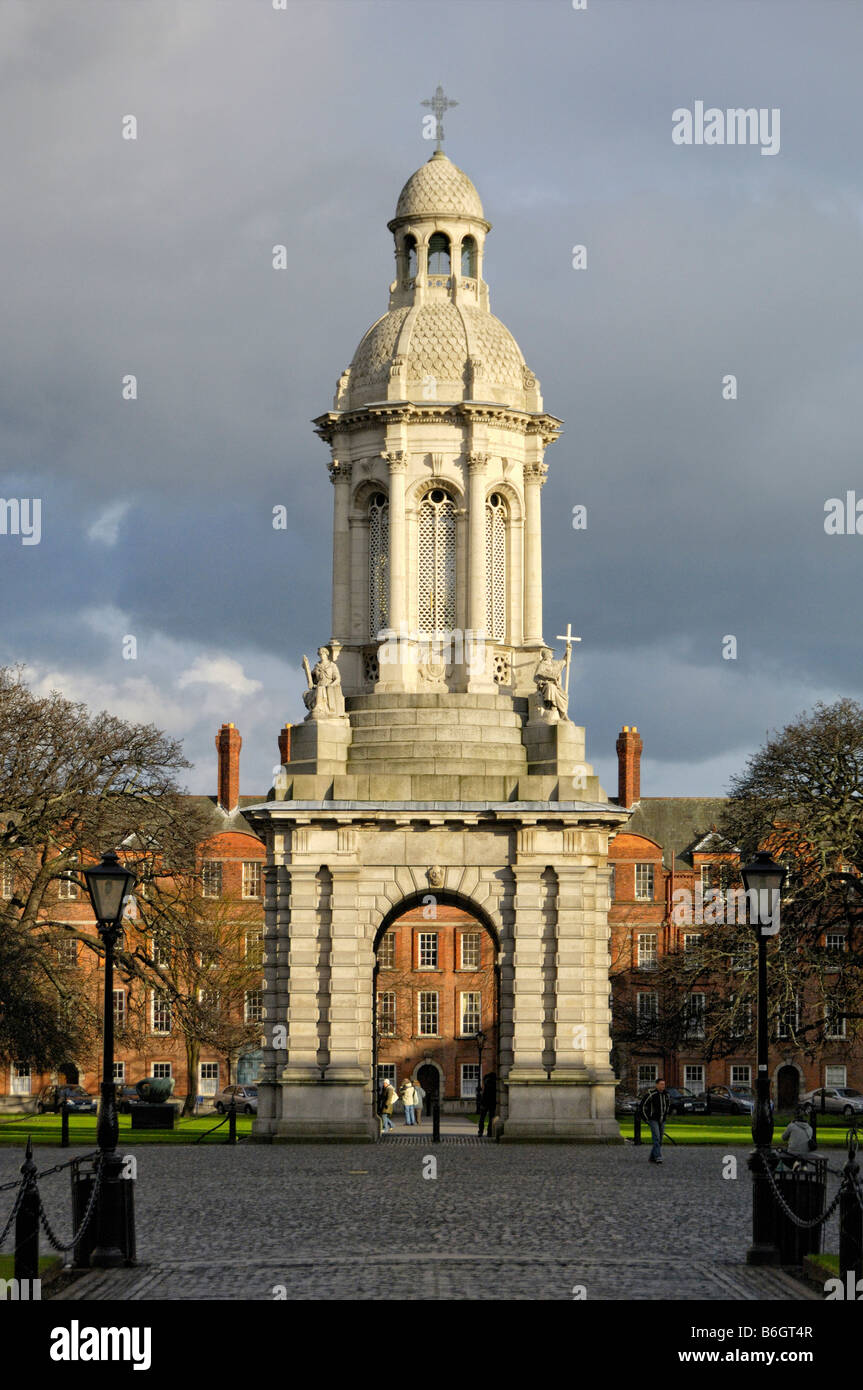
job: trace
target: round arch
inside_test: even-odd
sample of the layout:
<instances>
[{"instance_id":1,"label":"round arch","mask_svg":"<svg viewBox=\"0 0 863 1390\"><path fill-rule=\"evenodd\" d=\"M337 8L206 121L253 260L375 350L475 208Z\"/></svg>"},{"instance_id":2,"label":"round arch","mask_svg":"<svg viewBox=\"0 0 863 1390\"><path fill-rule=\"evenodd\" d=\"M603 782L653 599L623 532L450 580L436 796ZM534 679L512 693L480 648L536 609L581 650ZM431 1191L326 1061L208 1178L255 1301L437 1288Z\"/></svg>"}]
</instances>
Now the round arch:
<instances>
[{"instance_id":1,"label":"round arch","mask_svg":"<svg viewBox=\"0 0 863 1390\"><path fill-rule=\"evenodd\" d=\"M381 939L388 929L400 918L415 909L427 905L427 899L432 898L441 905L458 908L477 920L479 924L485 927L492 939L497 954L501 949L500 934L496 925L486 910L474 900L468 896L452 890L430 887L407 895L391 906L384 916L375 932L373 943L373 951L376 956Z\"/></svg>"}]
</instances>

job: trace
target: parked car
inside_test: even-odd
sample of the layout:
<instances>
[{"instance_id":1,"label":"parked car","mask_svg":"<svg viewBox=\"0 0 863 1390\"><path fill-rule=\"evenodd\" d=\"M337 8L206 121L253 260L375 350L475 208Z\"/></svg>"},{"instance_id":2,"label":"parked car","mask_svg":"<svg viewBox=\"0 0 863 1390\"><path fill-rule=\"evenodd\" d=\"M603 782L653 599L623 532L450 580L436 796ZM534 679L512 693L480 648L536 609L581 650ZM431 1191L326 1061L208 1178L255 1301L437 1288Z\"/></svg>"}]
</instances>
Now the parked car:
<instances>
[{"instance_id":1,"label":"parked car","mask_svg":"<svg viewBox=\"0 0 863 1390\"><path fill-rule=\"evenodd\" d=\"M141 1103L141 1099L134 1085L120 1085L118 1084L116 1088L117 1108L120 1113L130 1113L131 1107Z\"/></svg>"},{"instance_id":2,"label":"parked car","mask_svg":"<svg viewBox=\"0 0 863 1390\"><path fill-rule=\"evenodd\" d=\"M688 1088L668 1087L667 1092L670 1099L670 1113L676 1115L696 1113L704 1113L706 1109L706 1100L704 1095L694 1093Z\"/></svg>"},{"instance_id":3,"label":"parked car","mask_svg":"<svg viewBox=\"0 0 863 1390\"><path fill-rule=\"evenodd\" d=\"M715 1085L709 1088L709 1101L711 1114L752 1114L755 1104L755 1097L751 1087L739 1085L731 1086Z\"/></svg>"},{"instance_id":4,"label":"parked car","mask_svg":"<svg viewBox=\"0 0 863 1390\"><path fill-rule=\"evenodd\" d=\"M845 1087L826 1087L814 1089L801 1095L798 1104L813 1103L820 1113L822 1102L822 1090L824 1094L824 1105L827 1112L841 1114L847 1118L863 1113L863 1094L853 1088Z\"/></svg>"},{"instance_id":5,"label":"parked car","mask_svg":"<svg viewBox=\"0 0 863 1390\"><path fill-rule=\"evenodd\" d=\"M225 1113L229 1108L232 1102L235 1101L237 1112L247 1114L256 1114L258 1109L258 1093L257 1086L251 1085L231 1085L223 1089L214 1096L214 1104L216 1111L221 1114Z\"/></svg>"},{"instance_id":6,"label":"parked car","mask_svg":"<svg viewBox=\"0 0 863 1390\"><path fill-rule=\"evenodd\" d=\"M47 1113L59 1113L64 1101L68 1102L70 1112L79 1113L94 1113L97 1109L97 1100L88 1093L79 1085L49 1085L40 1092L36 1104L36 1112L40 1114Z\"/></svg>"},{"instance_id":7,"label":"parked car","mask_svg":"<svg viewBox=\"0 0 863 1390\"><path fill-rule=\"evenodd\" d=\"M637 1111L639 1102L637 1097L629 1093L616 1092L615 1099L615 1115L624 1115L633 1114Z\"/></svg>"}]
</instances>

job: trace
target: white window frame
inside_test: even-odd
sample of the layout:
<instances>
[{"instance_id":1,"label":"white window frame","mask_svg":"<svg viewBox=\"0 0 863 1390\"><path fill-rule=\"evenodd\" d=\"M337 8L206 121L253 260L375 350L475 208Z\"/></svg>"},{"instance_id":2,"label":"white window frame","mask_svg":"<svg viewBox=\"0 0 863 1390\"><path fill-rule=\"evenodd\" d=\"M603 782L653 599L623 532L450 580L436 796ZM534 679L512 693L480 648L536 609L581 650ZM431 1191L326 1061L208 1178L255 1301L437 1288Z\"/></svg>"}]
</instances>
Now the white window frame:
<instances>
[{"instance_id":1,"label":"white window frame","mask_svg":"<svg viewBox=\"0 0 863 1390\"><path fill-rule=\"evenodd\" d=\"M752 1069L751 1064L744 1064L735 1063L730 1064L729 1075L729 1086L735 1086L739 1085L751 1087L752 1083Z\"/></svg>"},{"instance_id":2,"label":"white window frame","mask_svg":"<svg viewBox=\"0 0 863 1390\"><path fill-rule=\"evenodd\" d=\"M202 897L210 899L216 899L222 896L224 875L222 860L212 859L203 859L201 873ZM219 884L214 892L213 882L208 881L211 878Z\"/></svg>"},{"instance_id":3,"label":"white window frame","mask_svg":"<svg viewBox=\"0 0 863 1390\"><path fill-rule=\"evenodd\" d=\"M396 1063L378 1063L377 1071L378 1075L378 1088L383 1080L389 1080L394 1086L396 1081Z\"/></svg>"},{"instance_id":4,"label":"white window frame","mask_svg":"<svg viewBox=\"0 0 863 1390\"><path fill-rule=\"evenodd\" d=\"M384 1037L395 1037L397 1025L397 1000L396 991L389 990L377 992L379 1036ZM388 1016L391 1021L391 1027L385 1027L384 1020ZM386 1001L391 1001L390 1007Z\"/></svg>"},{"instance_id":5,"label":"white window frame","mask_svg":"<svg viewBox=\"0 0 863 1390\"><path fill-rule=\"evenodd\" d=\"M847 1087L847 1066L844 1064L831 1064L825 1066L824 1073L825 1078L824 1083L825 1087ZM841 1074L841 1080L837 1080L838 1074Z\"/></svg>"},{"instance_id":6,"label":"white window frame","mask_svg":"<svg viewBox=\"0 0 863 1390\"><path fill-rule=\"evenodd\" d=\"M792 1031L796 1033L800 1026L800 1000L798 995L790 1004L784 1005L777 1016L776 1033L778 1039L784 1040L790 1038ZM788 1019L793 1010L793 1029L788 1028Z\"/></svg>"},{"instance_id":7,"label":"white window frame","mask_svg":"<svg viewBox=\"0 0 863 1390\"><path fill-rule=\"evenodd\" d=\"M124 1085L126 1081L126 1065L125 1061L115 1061L113 1064L113 1079L115 1084Z\"/></svg>"},{"instance_id":8,"label":"white window frame","mask_svg":"<svg viewBox=\"0 0 863 1390\"><path fill-rule=\"evenodd\" d=\"M844 954L847 950L847 938L844 932L829 932L825 934L825 949L834 954Z\"/></svg>"},{"instance_id":9,"label":"white window frame","mask_svg":"<svg viewBox=\"0 0 863 1390\"><path fill-rule=\"evenodd\" d=\"M150 990L150 1033L160 1036L170 1036L173 1028L173 1012L170 997L166 991ZM160 1017L164 1017L164 1010L167 1014L167 1027L156 1027L157 1011Z\"/></svg>"},{"instance_id":10,"label":"white window frame","mask_svg":"<svg viewBox=\"0 0 863 1390\"><path fill-rule=\"evenodd\" d=\"M13 868L8 865L4 865L0 870L0 898L7 900L12 898L14 894L15 873Z\"/></svg>"},{"instance_id":11,"label":"white window frame","mask_svg":"<svg viewBox=\"0 0 863 1390\"><path fill-rule=\"evenodd\" d=\"M155 1079L172 1079L173 1075L172 1062L154 1062L152 1065L152 1074Z\"/></svg>"},{"instance_id":12,"label":"white window frame","mask_svg":"<svg viewBox=\"0 0 863 1390\"><path fill-rule=\"evenodd\" d=\"M461 1037L472 1037L481 1030L482 1022L482 996L481 991L465 991L460 993L459 1000L459 1013L460 1033Z\"/></svg>"},{"instance_id":13,"label":"white window frame","mask_svg":"<svg viewBox=\"0 0 863 1390\"><path fill-rule=\"evenodd\" d=\"M634 888L636 901L655 901L655 894L656 876L654 863L635 863L635 881ZM646 885L649 891L644 891Z\"/></svg>"},{"instance_id":14,"label":"white window frame","mask_svg":"<svg viewBox=\"0 0 863 1390\"><path fill-rule=\"evenodd\" d=\"M32 1070L30 1062L16 1061L11 1064L10 1071L10 1082L11 1094L16 1096L21 1095L30 1096L32 1087Z\"/></svg>"},{"instance_id":15,"label":"white window frame","mask_svg":"<svg viewBox=\"0 0 863 1390\"><path fill-rule=\"evenodd\" d=\"M687 932L683 934L683 943L684 953L698 950L704 935L699 932Z\"/></svg>"},{"instance_id":16,"label":"white window frame","mask_svg":"<svg viewBox=\"0 0 863 1390\"><path fill-rule=\"evenodd\" d=\"M390 929L382 936L378 949L378 963L380 969L395 969L396 942L395 929Z\"/></svg>"},{"instance_id":17,"label":"white window frame","mask_svg":"<svg viewBox=\"0 0 863 1390\"><path fill-rule=\"evenodd\" d=\"M685 1037L692 1040L701 1040L705 1037L704 1016L706 1005L706 993L699 991L688 993L686 999L686 1014Z\"/></svg>"},{"instance_id":18,"label":"white window frame","mask_svg":"<svg viewBox=\"0 0 863 1390\"><path fill-rule=\"evenodd\" d=\"M639 1063L637 1070L637 1086L639 1091L649 1086L653 1086L658 1078L659 1068L657 1063Z\"/></svg>"},{"instance_id":19,"label":"white window frame","mask_svg":"<svg viewBox=\"0 0 863 1390\"><path fill-rule=\"evenodd\" d=\"M684 1067L684 1086L698 1096L705 1092L705 1066L700 1063L686 1063Z\"/></svg>"},{"instance_id":20,"label":"white window frame","mask_svg":"<svg viewBox=\"0 0 863 1390\"><path fill-rule=\"evenodd\" d=\"M481 1079L480 1074L479 1063L460 1063L460 1099L476 1100L477 1084Z\"/></svg>"},{"instance_id":21,"label":"white window frame","mask_svg":"<svg viewBox=\"0 0 863 1390\"><path fill-rule=\"evenodd\" d=\"M637 991L636 998L636 1013L638 1024L655 1026L658 1021L658 991ZM649 1006L643 1004L642 1001L651 1001Z\"/></svg>"},{"instance_id":22,"label":"white window frame","mask_svg":"<svg viewBox=\"0 0 863 1390\"><path fill-rule=\"evenodd\" d=\"M220 1088L219 1081L220 1065L218 1061L203 1061L199 1063L198 1094L205 1097L215 1095Z\"/></svg>"},{"instance_id":23,"label":"white window frame","mask_svg":"<svg viewBox=\"0 0 863 1390\"><path fill-rule=\"evenodd\" d=\"M245 990L244 995L244 1020L246 1024L262 1022L264 1017L263 996L263 988L254 990Z\"/></svg>"},{"instance_id":24,"label":"white window frame","mask_svg":"<svg viewBox=\"0 0 863 1390\"><path fill-rule=\"evenodd\" d=\"M637 969L642 970L650 970L655 969L658 963L658 933L654 931L639 931L637 937Z\"/></svg>"},{"instance_id":25,"label":"white window frame","mask_svg":"<svg viewBox=\"0 0 863 1390\"><path fill-rule=\"evenodd\" d=\"M417 968L421 970L439 969L439 932L419 932L417 948ZM423 960L425 954L433 955L433 961ZM428 944L433 942L433 946Z\"/></svg>"},{"instance_id":26,"label":"white window frame","mask_svg":"<svg viewBox=\"0 0 863 1390\"><path fill-rule=\"evenodd\" d=\"M242 861L242 898L247 899L261 899L263 892L263 866L260 861Z\"/></svg>"},{"instance_id":27,"label":"white window frame","mask_svg":"<svg viewBox=\"0 0 863 1390\"><path fill-rule=\"evenodd\" d=\"M126 1027L128 1015L127 1008L127 990L123 988L113 988L113 1007L114 1027L119 1030Z\"/></svg>"},{"instance_id":28,"label":"white window frame","mask_svg":"<svg viewBox=\"0 0 863 1390\"><path fill-rule=\"evenodd\" d=\"M828 1000L825 1009L825 1038L832 1040L844 1040L847 1036L847 1020L845 1015L841 1010L839 1006Z\"/></svg>"},{"instance_id":29,"label":"white window frame","mask_svg":"<svg viewBox=\"0 0 863 1390\"><path fill-rule=\"evenodd\" d=\"M460 968L464 970L470 969L475 970L481 967L481 933L477 931L462 931L460 935ZM467 961L465 948L466 942L472 942L471 950L467 953L476 957ZM472 946L475 942L475 952Z\"/></svg>"},{"instance_id":30,"label":"white window frame","mask_svg":"<svg viewBox=\"0 0 863 1390\"><path fill-rule=\"evenodd\" d=\"M439 1036L440 1018L439 991L424 991L418 991L417 1011L418 1037L434 1037ZM435 1027L432 1029L424 1026L424 1009L428 1019L433 1014ZM424 1000L434 1000L433 1006L424 1005Z\"/></svg>"}]
</instances>

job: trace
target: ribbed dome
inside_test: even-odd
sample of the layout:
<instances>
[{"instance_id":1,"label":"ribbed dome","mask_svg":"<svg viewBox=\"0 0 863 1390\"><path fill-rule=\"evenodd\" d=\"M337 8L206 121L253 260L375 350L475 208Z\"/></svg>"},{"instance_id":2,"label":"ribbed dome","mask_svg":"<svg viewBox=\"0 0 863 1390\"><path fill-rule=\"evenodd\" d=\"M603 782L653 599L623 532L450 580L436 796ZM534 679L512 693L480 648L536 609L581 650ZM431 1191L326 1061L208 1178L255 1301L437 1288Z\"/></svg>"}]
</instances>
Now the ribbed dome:
<instances>
[{"instance_id":1,"label":"ribbed dome","mask_svg":"<svg viewBox=\"0 0 863 1390\"><path fill-rule=\"evenodd\" d=\"M429 160L412 175L402 189L396 208L396 218L437 214L468 217L484 221L483 207L476 189L469 177L461 170L441 151L436 151Z\"/></svg>"},{"instance_id":2,"label":"ribbed dome","mask_svg":"<svg viewBox=\"0 0 863 1390\"><path fill-rule=\"evenodd\" d=\"M482 381L516 406L521 404L525 387L525 363L517 343L503 323L484 309L444 301L416 307L400 307L389 312L368 330L357 349L350 367L349 388L351 405L386 397L392 367L397 358L404 362L405 385L408 398L422 399L424 383L433 376L443 399L454 400L468 399L473 396L468 370L470 358L481 361Z\"/></svg>"}]
</instances>

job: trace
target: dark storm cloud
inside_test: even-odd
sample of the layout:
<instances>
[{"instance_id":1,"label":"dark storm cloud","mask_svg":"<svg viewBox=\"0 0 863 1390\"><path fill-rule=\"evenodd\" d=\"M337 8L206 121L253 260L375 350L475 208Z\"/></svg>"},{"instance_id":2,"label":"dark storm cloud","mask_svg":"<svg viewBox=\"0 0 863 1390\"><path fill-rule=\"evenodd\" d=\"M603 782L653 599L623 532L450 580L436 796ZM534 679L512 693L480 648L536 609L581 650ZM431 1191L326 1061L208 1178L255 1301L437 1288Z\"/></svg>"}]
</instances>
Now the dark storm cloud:
<instances>
[{"instance_id":1,"label":"dark storm cloud","mask_svg":"<svg viewBox=\"0 0 863 1390\"><path fill-rule=\"evenodd\" d=\"M619 724L637 722L646 739L644 792L715 793L769 728L818 698L861 694L860 644L848 611L859 586L862 538L824 535L823 502L863 483L859 461L861 341L858 68L863 22L852 5L661 3L492 3L424 4L294 3L285 14L261 3L13 3L0 10L5 209L0 238L6 282L0 377L3 494L44 498L43 543L30 549L0 536L5 659L22 659L97 703L100 689L131 712L146 708L187 741L200 789L212 787L212 732L223 717L242 725L244 787L266 789L278 724L301 715L299 657L329 635L330 485L309 418L329 408L335 383L365 330L385 309L393 253L386 225L403 181L428 155L419 103L441 80L461 105L447 116L447 150L475 181L493 226L486 259L493 311L509 325L542 383L546 408L566 421L543 493L546 635L578 631L573 709L608 790L615 791L613 743ZM680 148L671 143L671 111L694 103L781 108L781 152L771 159L750 148ZM117 655L124 630L142 638L135 664ZM288 245L288 270L271 270L271 246ZM138 376L138 401L120 400L124 374ZM720 379L738 376L739 400L723 402ZM573 244L588 245L588 270L571 269ZM120 120L138 117L139 140L121 141ZM588 506L587 531L571 530L574 504ZM724 635L737 635L738 661L721 660ZM288 529L273 531L272 507L288 507Z\"/></svg>"}]
</instances>

